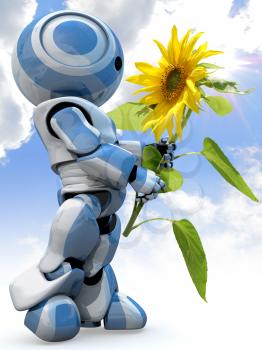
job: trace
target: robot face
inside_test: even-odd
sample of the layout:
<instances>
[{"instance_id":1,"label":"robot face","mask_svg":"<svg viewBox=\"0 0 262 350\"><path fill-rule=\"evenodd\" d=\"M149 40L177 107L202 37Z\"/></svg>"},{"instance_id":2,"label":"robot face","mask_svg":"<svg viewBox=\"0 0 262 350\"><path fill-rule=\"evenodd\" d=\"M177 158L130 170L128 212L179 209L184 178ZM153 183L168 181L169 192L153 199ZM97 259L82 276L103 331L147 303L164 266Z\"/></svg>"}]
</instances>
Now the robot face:
<instances>
[{"instance_id":1,"label":"robot face","mask_svg":"<svg viewBox=\"0 0 262 350\"><path fill-rule=\"evenodd\" d=\"M52 98L67 96L76 96L86 99L99 106L108 100L116 90L121 80L123 73L123 51L117 38L110 28L97 18L79 12L65 11L59 11L46 16L29 24L20 35L12 59L12 67L15 80L22 93L35 105Z\"/></svg>"}]
</instances>

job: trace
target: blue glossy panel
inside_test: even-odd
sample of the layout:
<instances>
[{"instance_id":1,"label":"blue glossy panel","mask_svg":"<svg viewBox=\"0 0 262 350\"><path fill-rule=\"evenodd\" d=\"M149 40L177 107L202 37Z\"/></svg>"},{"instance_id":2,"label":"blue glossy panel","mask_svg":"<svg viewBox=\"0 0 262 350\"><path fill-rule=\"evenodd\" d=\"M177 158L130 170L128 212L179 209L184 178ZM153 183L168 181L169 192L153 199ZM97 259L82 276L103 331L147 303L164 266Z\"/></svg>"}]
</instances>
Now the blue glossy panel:
<instances>
[{"instance_id":1,"label":"blue glossy panel","mask_svg":"<svg viewBox=\"0 0 262 350\"><path fill-rule=\"evenodd\" d=\"M63 256L66 257L74 257L80 260L86 258L93 249L97 245L99 236L99 230L95 215L92 209L87 205L85 205L79 214L71 227L68 232L64 245Z\"/></svg>"},{"instance_id":2,"label":"blue glossy panel","mask_svg":"<svg viewBox=\"0 0 262 350\"><path fill-rule=\"evenodd\" d=\"M46 301L43 301L28 311L25 318L24 322L25 326L29 328L33 333L36 333L39 323L42 312L43 309L46 303Z\"/></svg>"},{"instance_id":3,"label":"blue glossy panel","mask_svg":"<svg viewBox=\"0 0 262 350\"><path fill-rule=\"evenodd\" d=\"M56 339L59 338L64 335L65 336L71 338L70 333L74 334L75 330L76 327L80 327L80 321L74 307L72 305L65 303L67 304L61 304L56 306L55 319L55 324L56 328L55 337Z\"/></svg>"},{"instance_id":4,"label":"blue glossy panel","mask_svg":"<svg viewBox=\"0 0 262 350\"><path fill-rule=\"evenodd\" d=\"M81 260L86 259L91 252L97 245L99 241L99 228L96 219L100 212L100 207L97 199L87 195L80 195L65 201L60 207L52 224L49 243L45 253L40 262L40 268L42 272L53 272L65 259L70 257ZM78 271L78 269L74 269L73 271Z\"/></svg>"},{"instance_id":5,"label":"blue glossy panel","mask_svg":"<svg viewBox=\"0 0 262 350\"><path fill-rule=\"evenodd\" d=\"M118 286L116 278L113 270L111 266L109 265L107 265L104 269L104 270L106 274L109 286L110 292L113 295L114 292L118 290Z\"/></svg>"},{"instance_id":6,"label":"blue glossy panel","mask_svg":"<svg viewBox=\"0 0 262 350\"><path fill-rule=\"evenodd\" d=\"M137 157L131 153L115 145L109 144L102 144L96 151L89 155L78 158L79 166L89 174L95 178L97 178L104 182L109 186L120 188L126 187L128 180L130 174L136 162ZM119 178L119 174L121 175Z\"/></svg>"},{"instance_id":7,"label":"blue glossy panel","mask_svg":"<svg viewBox=\"0 0 262 350\"><path fill-rule=\"evenodd\" d=\"M68 149L76 153L81 154L89 153L90 152L97 148L100 143L100 137L99 132L92 127L88 127L88 123L85 119L85 117L82 112L78 109L74 107L69 107L61 110L54 115L51 120L51 125L60 138L64 141ZM67 144L69 140L71 144ZM65 134L66 138L63 137Z\"/></svg>"},{"instance_id":8,"label":"blue glossy panel","mask_svg":"<svg viewBox=\"0 0 262 350\"><path fill-rule=\"evenodd\" d=\"M51 298L47 301L38 305L27 312L25 319L25 325L36 335L41 339L46 341L53 342L61 341L70 339L74 337L79 331L80 327L80 320L78 311L74 302L70 298L60 295L55 297Z\"/></svg>"},{"instance_id":9,"label":"blue glossy panel","mask_svg":"<svg viewBox=\"0 0 262 350\"><path fill-rule=\"evenodd\" d=\"M14 54L18 59L17 63L13 63L13 73L17 84L23 94L35 105L47 99L47 94L40 91L43 89L50 92L49 98L53 98L65 96L75 96L84 98L99 106L108 100L116 90L121 80L123 73L123 67L118 71L115 66L115 61L116 57L120 57L124 62L122 48L117 38L110 29L106 26L108 32L114 35L109 37L114 38L114 42L109 42L114 49L107 58L107 63L91 62L85 68L82 74L74 74L74 68L62 62L60 63L61 71L52 69L53 58L50 55L50 65L47 66L36 54L32 45L32 33L38 21L34 21L26 27L20 36ZM66 12L65 15L65 23L58 25L54 31L55 35L53 39L58 48L65 50L65 54L77 57L76 54L79 50L78 56L93 48L92 52L101 49L98 41L96 46L93 29L88 30L85 28L80 36L86 37L85 40L75 40L77 33L80 32L79 21L66 21ZM64 67L71 70L70 74L62 73ZM31 87L24 80L23 73L31 83ZM89 69L96 63L96 71L94 72ZM66 43L66 38L68 38L70 45ZM65 30L64 36L61 34Z\"/></svg>"},{"instance_id":10,"label":"blue glossy panel","mask_svg":"<svg viewBox=\"0 0 262 350\"><path fill-rule=\"evenodd\" d=\"M144 327L147 321L147 316L145 312L142 308L136 301L131 298L132 297L127 296L127 298L136 308L138 312L139 312L142 319L141 329L143 327Z\"/></svg>"},{"instance_id":11,"label":"blue glossy panel","mask_svg":"<svg viewBox=\"0 0 262 350\"><path fill-rule=\"evenodd\" d=\"M146 169L142 167L138 167L136 175L136 179L130 184L135 183L135 186L139 193L139 189L141 189L144 185L146 181L147 177L147 171Z\"/></svg>"},{"instance_id":12,"label":"blue glossy panel","mask_svg":"<svg viewBox=\"0 0 262 350\"><path fill-rule=\"evenodd\" d=\"M56 279L60 277L66 273L72 270L71 265L68 263L63 263L62 265L57 268L57 269L52 272L50 272L45 274L46 279L51 281Z\"/></svg>"},{"instance_id":13,"label":"blue glossy panel","mask_svg":"<svg viewBox=\"0 0 262 350\"><path fill-rule=\"evenodd\" d=\"M108 329L126 329L126 321L125 314L120 301L117 293L115 293L112 298L111 304L108 312L104 320L105 328Z\"/></svg>"},{"instance_id":14,"label":"blue glossy panel","mask_svg":"<svg viewBox=\"0 0 262 350\"><path fill-rule=\"evenodd\" d=\"M86 24L79 21L68 21L58 25L55 29L54 34L54 40L57 46L63 51L70 54L74 55L78 55L85 54L93 50L97 43L97 36L93 29Z\"/></svg>"},{"instance_id":15,"label":"blue glossy panel","mask_svg":"<svg viewBox=\"0 0 262 350\"><path fill-rule=\"evenodd\" d=\"M115 293L112 298L112 301L108 311L104 319L105 328L108 329L120 330L121 329L139 329L144 327L146 323L147 319L146 315L143 309L131 298L120 293Z\"/></svg>"}]
</instances>

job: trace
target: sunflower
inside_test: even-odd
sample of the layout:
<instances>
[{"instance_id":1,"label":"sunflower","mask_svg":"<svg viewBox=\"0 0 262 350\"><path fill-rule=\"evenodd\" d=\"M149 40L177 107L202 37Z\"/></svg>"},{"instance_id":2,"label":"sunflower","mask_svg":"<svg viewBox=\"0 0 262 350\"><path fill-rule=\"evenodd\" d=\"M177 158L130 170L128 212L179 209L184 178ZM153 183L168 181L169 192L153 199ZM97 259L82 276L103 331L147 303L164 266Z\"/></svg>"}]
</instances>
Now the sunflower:
<instances>
[{"instance_id":1,"label":"sunflower","mask_svg":"<svg viewBox=\"0 0 262 350\"><path fill-rule=\"evenodd\" d=\"M143 121L143 131L151 128L157 140L159 140L164 131L167 129L169 137L172 140L174 125L174 117L176 122L176 135L182 138L182 121L186 107L192 111L199 113L199 109L201 94L197 84L202 79L207 77L208 73L204 66L198 65L202 59L224 52L211 50L207 50L207 43L202 44L195 50L196 43L203 33L201 32L196 34L190 38L192 30L188 30L180 42L178 39L176 26L173 26L171 38L166 49L158 40L154 40L162 55L157 67L145 62L138 62L134 64L143 74L132 76L126 79L129 82L145 86L134 93L149 92L138 102L151 106L153 104L154 108Z\"/></svg>"}]
</instances>

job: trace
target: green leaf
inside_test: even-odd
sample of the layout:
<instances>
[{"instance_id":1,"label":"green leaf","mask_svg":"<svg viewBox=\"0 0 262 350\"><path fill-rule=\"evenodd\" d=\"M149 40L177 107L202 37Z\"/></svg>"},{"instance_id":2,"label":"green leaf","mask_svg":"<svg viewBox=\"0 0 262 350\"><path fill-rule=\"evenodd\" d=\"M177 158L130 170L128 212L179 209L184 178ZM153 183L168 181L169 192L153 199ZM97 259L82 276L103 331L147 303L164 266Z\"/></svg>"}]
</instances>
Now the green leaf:
<instances>
[{"instance_id":1,"label":"green leaf","mask_svg":"<svg viewBox=\"0 0 262 350\"><path fill-rule=\"evenodd\" d=\"M224 68L225 67L218 66L214 64L208 63L203 63L205 62L201 63L197 66L205 67L203 68L209 69L216 70Z\"/></svg>"},{"instance_id":2,"label":"green leaf","mask_svg":"<svg viewBox=\"0 0 262 350\"><path fill-rule=\"evenodd\" d=\"M254 201L258 202L258 200L244 180L239 173L230 162L218 145L210 138L205 138L203 146L201 153L222 176L225 180L244 194Z\"/></svg>"},{"instance_id":3,"label":"green leaf","mask_svg":"<svg viewBox=\"0 0 262 350\"><path fill-rule=\"evenodd\" d=\"M149 169L156 172L158 169L159 163L160 163L162 158L161 154L157 149L157 148L151 145L147 145L149 146L145 146L143 150L142 162L142 166L145 168Z\"/></svg>"},{"instance_id":4,"label":"green leaf","mask_svg":"<svg viewBox=\"0 0 262 350\"><path fill-rule=\"evenodd\" d=\"M108 113L107 113L115 123L117 128L123 130L137 131L141 131L143 130L142 125L142 123L145 118L145 117L153 110L144 104L129 102L120 106Z\"/></svg>"},{"instance_id":5,"label":"green leaf","mask_svg":"<svg viewBox=\"0 0 262 350\"><path fill-rule=\"evenodd\" d=\"M200 87L202 86L198 86L198 88L201 94L201 97L204 98L206 97L206 93L203 88Z\"/></svg>"},{"instance_id":6,"label":"green leaf","mask_svg":"<svg viewBox=\"0 0 262 350\"><path fill-rule=\"evenodd\" d=\"M215 113L221 116L223 116L229 114L231 111L232 113L233 108L231 104L228 100L221 96L207 96L203 98L205 99L204 100Z\"/></svg>"},{"instance_id":7,"label":"green leaf","mask_svg":"<svg viewBox=\"0 0 262 350\"><path fill-rule=\"evenodd\" d=\"M232 81L228 81L223 79L214 78L212 79L204 79L201 81L201 85L204 85L210 88L212 88L219 92L224 93L231 93L243 95L251 92L254 89L250 89L242 91L239 90L236 82Z\"/></svg>"},{"instance_id":8,"label":"green leaf","mask_svg":"<svg viewBox=\"0 0 262 350\"><path fill-rule=\"evenodd\" d=\"M192 223L184 219L179 221L173 221L172 225L175 236L179 246L181 250L185 261L190 275L195 286L200 296L206 301L206 294L207 272L207 262L204 250L199 236L195 228Z\"/></svg>"},{"instance_id":9,"label":"green leaf","mask_svg":"<svg viewBox=\"0 0 262 350\"><path fill-rule=\"evenodd\" d=\"M166 169L164 168L159 170L158 174L163 181L164 181L166 185L165 192L175 191L182 187L183 183L183 178L182 174L173 168L169 169Z\"/></svg>"}]
</instances>

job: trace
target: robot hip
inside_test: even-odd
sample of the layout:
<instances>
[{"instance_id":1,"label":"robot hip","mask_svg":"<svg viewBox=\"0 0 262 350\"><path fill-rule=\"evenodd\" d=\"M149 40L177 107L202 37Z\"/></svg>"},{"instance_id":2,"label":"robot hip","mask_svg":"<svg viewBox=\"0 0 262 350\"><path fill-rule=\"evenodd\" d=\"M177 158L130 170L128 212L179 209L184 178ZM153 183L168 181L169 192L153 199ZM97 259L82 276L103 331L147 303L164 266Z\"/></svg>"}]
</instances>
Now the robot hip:
<instances>
[{"instance_id":1,"label":"robot hip","mask_svg":"<svg viewBox=\"0 0 262 350\"><path fill-rule=\"evenodd\" d=\"M118 211L123 204L126 196L126 189L118 189L118 190L110 188L92 189L82 190L80 191L75 188L73 189L66 188L62 188L62 189L58 191L58 200L60 205L66 200L75 196L78 194L92 194L98 198L101 205L101 213L98 217L103 217L111 215Z\"/></svg>"}]
</instances>

